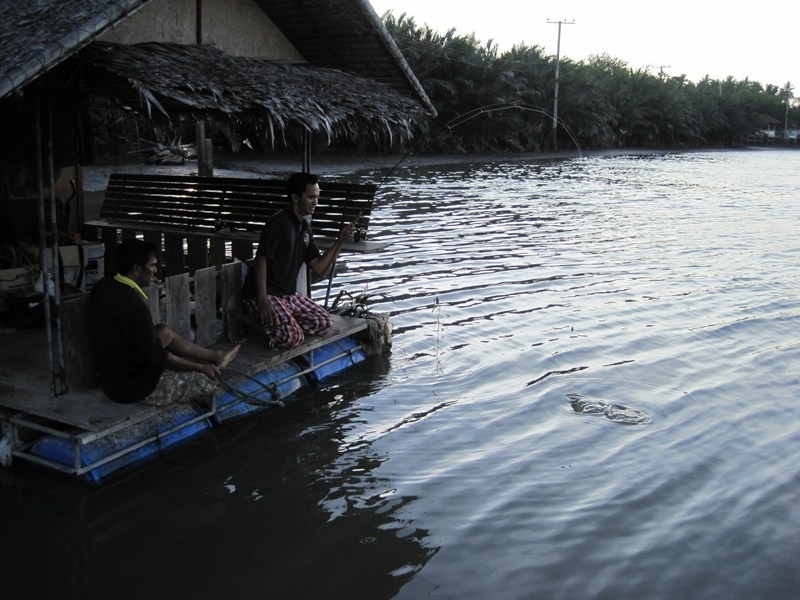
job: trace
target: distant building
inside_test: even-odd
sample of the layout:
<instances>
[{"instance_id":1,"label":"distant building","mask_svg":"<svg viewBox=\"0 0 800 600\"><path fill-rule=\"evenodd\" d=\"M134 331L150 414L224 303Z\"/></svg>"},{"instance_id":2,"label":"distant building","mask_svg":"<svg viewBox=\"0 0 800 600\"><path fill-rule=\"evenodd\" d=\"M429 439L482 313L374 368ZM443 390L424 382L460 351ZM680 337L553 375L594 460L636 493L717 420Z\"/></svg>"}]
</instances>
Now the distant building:
<instances>
[{"instance_id":1,"label":"distant building","mask_svg":"<svg viewBox=\"0 0 800 600\"><path fill-rule=\"evenodd\" d=\"M773 140L777 138L778 128L783 124L780 120L765 114L758 115L758 132L763 139Z\"/></svg>"}]
</instances>

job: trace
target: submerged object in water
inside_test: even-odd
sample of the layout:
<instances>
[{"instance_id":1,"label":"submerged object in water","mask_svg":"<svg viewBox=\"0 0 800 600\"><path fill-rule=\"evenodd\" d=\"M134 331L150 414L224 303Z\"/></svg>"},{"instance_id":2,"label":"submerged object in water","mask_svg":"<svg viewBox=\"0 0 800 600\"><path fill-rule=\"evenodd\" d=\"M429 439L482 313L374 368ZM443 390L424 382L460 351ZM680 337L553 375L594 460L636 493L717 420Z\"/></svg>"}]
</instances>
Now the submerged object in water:
<instances>
[{"instance_id":1,"label":"submerged object in water","mask_svg":"<svg viewBox=\"0 0 800 600\"><path fill-rule=\"evenodd\" d=\"M586 397L579 394L568 394L567 398L573 411L577 413L602 416L607 419L614 422L624 424L644 424L648 423L652 420L652 416L644 410L628 407L623 405Z\"/></svg>"}]
</instances>

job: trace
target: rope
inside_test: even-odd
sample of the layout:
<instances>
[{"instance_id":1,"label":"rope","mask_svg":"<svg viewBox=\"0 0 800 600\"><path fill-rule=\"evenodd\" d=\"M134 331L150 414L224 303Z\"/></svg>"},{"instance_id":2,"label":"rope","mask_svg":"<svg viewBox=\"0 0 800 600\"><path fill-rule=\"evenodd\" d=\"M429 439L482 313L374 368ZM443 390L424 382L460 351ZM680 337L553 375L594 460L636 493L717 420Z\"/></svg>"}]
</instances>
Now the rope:
<instances>
[{"instance_id":1,"label":"rope","mask_svg":"<svg viewBox=\"0 0 800 600\"><path fill-rule=\"evenodd\" d=\"M280 393L274 383L269 385L262 382L248 374L226 366L224 370L249 380L257 384L269 393L272 399L268 400L260 398L255 394L246 392L236 387L222 375L222 369L217 379L222 389L231 394L239 400L245 403L256 406L285 407L285 404L279 399Z\"/></svg>"}]
</instances>

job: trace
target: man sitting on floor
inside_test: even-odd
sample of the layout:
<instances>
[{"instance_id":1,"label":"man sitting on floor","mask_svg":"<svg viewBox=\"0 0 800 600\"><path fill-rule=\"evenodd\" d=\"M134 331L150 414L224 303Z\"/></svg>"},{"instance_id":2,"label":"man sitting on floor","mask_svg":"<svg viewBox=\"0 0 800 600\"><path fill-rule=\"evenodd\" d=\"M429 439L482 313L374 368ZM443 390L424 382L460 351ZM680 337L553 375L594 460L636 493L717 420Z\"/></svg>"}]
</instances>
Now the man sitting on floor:
<instances>
[{"instance_id":1,"label":"man sitting on floor","mask_svg":"<svg viewBox=\"0 0 800 600\"><path fill-rule=\"evenodd\" d=\"M157 249L153 244L135 239L123 241L117 248L116 257L117 275L101 279L92 289L89 334L97 365L101 387L112 400L122 403L142 402L156 406L211 398L218 388L216 380L220 368L228 365L235 357L239 349L238 344L226 350L202 347L187 339L162 323L155 325L146 302L147 297L142 288L149 286L155 279L157 271Z\"/></svg>"},{"instance_id":2,"label":"man sitting on floor","mask_svg":"<svg viewBox=\"0 0 800 600\"><path fill-rule=\"evenodd\" d=\"M315 242L310 222L320 197L320 187L316 176L309 173L296 173L290 177L287 183L288 206L273 215L262 230L254 263L247 275L242 290L242 311L244 315L262 327L261 333L276 347L295 347L303 343L305 334L323 334L332 327L332 318L328 311L297 290L297 278L301 267L306 263L318 277L328 277L345 241L352 241L355 228L353 224L346 225L333 245L323 254Z\"/></svg>"}]
</instances>

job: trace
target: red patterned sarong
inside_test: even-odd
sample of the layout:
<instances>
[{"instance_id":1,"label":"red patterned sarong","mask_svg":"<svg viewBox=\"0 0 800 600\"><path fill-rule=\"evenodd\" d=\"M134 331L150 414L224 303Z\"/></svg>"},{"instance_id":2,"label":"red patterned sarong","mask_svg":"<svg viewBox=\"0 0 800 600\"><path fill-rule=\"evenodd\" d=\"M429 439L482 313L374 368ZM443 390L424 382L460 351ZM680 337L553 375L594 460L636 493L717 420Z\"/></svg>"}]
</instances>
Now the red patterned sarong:
<instances>
[{"instance_id":1,"label":"red patterned sarong","mask_svg":"<svg viewBox=\"0 0 800 600\"><path fill-rule=\"evenodd\" d=\"M280 296L268 295L267 300L274 310L278 318L278 323L271 327L264 326L264 334L274 346L288 348L300 345L304 340L305 335L323 334L330 330L333 323L330 313L305 295L297 293L287 296ZM260 315L256 298L245 298L243 302L242 312L248 317L256 321L260 321Z\"/></svg>"}]
</instances>

